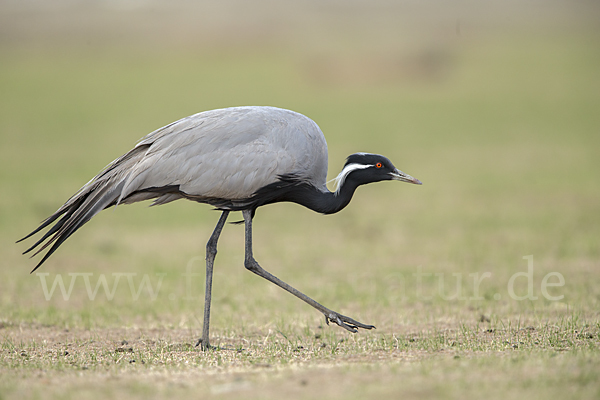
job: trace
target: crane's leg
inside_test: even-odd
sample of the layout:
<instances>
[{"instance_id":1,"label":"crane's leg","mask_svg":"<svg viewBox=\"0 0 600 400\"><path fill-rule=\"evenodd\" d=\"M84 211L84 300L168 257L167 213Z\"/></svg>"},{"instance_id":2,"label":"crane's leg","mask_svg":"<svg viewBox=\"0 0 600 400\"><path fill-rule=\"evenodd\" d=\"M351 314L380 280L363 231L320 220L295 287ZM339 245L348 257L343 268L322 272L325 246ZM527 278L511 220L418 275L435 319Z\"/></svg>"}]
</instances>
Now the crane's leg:
<instances>
[{"instance_id":1,"label":"crane's leg","mask_svg":"<svg viewBox=\"0 0 600 400\"><path fill-rule=\"evenodd\" d=\"M261 267L253 257L252 246L252 212L249 210L242 211L245 223L245 267L252 272L266 279L292 294L310 305L324 314L327 325L330 321L351 332L356 333L358 328L371 329L376 327L372 325L366 325L346 316L342 315L327 308L299 291L268 272Z\"/></svg>"},{"instance_id":2,"label":"crane's leg","mask_svg":"<svg viewBox=\"0 0 600 400\"><path fill-rule=\"evenodd\" d=\"M201 344L201 348L203 351L210 348L209 339L209 326L211 302L212 282L214 260L217 253L217 243L229 213L229 211L223 211L217 224L206 246L206 275L205 298L204 310L203 329L202 337L197 341L196 346Z\"/></svg>"}]
</instances>

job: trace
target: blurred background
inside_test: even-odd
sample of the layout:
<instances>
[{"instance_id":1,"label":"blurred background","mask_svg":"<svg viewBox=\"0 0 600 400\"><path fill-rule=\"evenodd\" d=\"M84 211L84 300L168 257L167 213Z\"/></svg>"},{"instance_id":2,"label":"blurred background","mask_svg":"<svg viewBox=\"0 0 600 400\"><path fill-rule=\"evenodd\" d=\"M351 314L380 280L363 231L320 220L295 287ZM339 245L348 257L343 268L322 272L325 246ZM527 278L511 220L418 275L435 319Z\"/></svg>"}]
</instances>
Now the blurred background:
<instances>
[{"instance_id":1,"label":"blurred background","mask_svg":"<svg viewBox=\"0 0 600 400\"><path fill-rule=\"evenodd\" d=\"M448 312L472 322L481 314L505 316L541 309L561 310L564 305L593 315L598 308L600 248L600 11L597 1L418 1L348 0L246 1L58 0L54 1L0 0L0 317L6 321L35 321L89 326L132 323L171 324L199 329L201 303L180 299L181 276L191 259L200 274L205 243L218 217L210 208L183 201L151 209L139 204L101 213L61 247L42 269L52 277L70 272L166 274L159 301L133 301L126 295L89 301L83 287L76 286L72 301L45 300L37 276L27 274L36 262L20 255L27 246L14 244L113 159L128 151L140 137L177 119L205 110L240 105L271 105L298 111L318 122L329 143L330 179L339 172L347 155L359 151L385 154L401 169L425 182L421 187L388 183L362 188L346 211L325 218L295 205L278 204L257 211L255 254L264 267L327 305L385 328L444 320ZM243 270L243 233L240 227L227 226L220 244L213 301L215 333L234 328L239 319L260 327L273 322L273 314L318 323L315 311ZM534 254L536 295L543 275L557 271L563 274L567 285L552 292L566 296L562 302L515 302L506 297L507 278L528 266L521 257ZM492 273L479 289L486 300L469 301L472 291L465 283L465 300L440 301L437 277L425 278L425 291L434 297L426 301L411 290L411 276L420 266L424 272L445 274L450 289L452 273ZM201 278L196 296L202 296Z\"/></svg>"}]
</instances>

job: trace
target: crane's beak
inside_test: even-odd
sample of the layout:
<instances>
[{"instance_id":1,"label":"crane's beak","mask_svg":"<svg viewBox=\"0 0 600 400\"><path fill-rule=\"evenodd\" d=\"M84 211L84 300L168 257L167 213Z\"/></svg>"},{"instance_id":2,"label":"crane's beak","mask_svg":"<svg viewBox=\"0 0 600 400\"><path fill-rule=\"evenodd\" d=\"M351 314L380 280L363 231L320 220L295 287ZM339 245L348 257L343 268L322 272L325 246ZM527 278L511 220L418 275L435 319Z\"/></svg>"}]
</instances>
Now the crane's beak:
<instances>
[{"instance_id":1,"label":"crane's beak","mask_svg":"<svg viewBox=\"0 0 600 400\"><path fill-rule=\"evenodd\" d=\"M396 169L388 175L392 176L392 180L396 180L404 182L411 183L419 185L422 185L422 182L419 180L397 169Z\"/></svg>"}]
</instances>

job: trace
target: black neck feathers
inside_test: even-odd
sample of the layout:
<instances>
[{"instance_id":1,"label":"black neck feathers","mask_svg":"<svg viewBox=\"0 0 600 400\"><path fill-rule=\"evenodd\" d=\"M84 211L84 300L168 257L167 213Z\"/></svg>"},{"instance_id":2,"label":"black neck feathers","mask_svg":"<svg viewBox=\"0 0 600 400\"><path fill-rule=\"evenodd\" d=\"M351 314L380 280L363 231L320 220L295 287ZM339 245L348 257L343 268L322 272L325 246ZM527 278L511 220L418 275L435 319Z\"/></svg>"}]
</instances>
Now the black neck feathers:
<instances>
[{"instance_id":1,"label":"black neck feathers","mask_svg":"<svg viewBox=\"0 0 600 400\"><path fill-rule=\"evenodd\" d=\"M351 180L344 182L337 192L333 192L320 190L310 183L290 176L282 176L279 181L259 189L249 200L253 206L245 208L256 208L263 205L286 201L296 203L323 214L332 214L338 212L348 205L358 185L358 184Z\"/></svg>"}]
</instances>

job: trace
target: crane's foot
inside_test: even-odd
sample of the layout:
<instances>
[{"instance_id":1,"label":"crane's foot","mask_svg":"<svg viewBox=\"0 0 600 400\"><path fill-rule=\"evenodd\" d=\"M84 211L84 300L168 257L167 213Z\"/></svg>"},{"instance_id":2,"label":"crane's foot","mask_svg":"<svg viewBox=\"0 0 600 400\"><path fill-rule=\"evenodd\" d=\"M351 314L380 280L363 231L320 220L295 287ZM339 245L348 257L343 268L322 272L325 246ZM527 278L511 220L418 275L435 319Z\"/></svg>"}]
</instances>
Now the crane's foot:
<instances>
[{"instance_id":1,"label":"crane's foot","mask_svg":"<svg viewBox=\"0 0 600 400\"><path fill-rule=\"evenodd\" d=\"M328 311L330 312L324 313L327 326L330 321L351 332L355 334L358 330L358 328L367 329L375 329L376 327L372 325L366 325L359 322L351 318L332 311Z\"/></svg>"},{"instance_id":2,"label":"crane's foot","mask_svg":"<svg viewBox=\"0 0 600 400\"><path fill-rule=\"evenodd\" d=\"M204 343L202 338L199 338L195 346L197 346L195 347L201 346L201 350L204 351L210 350L214 350L218 349L218 347L210 345L209 343Z\"/></svg>"}]
</instances>

